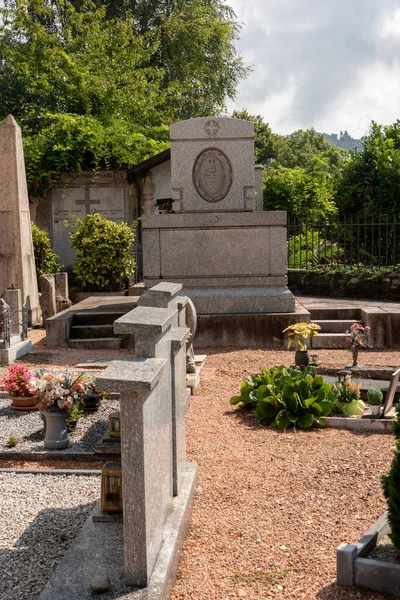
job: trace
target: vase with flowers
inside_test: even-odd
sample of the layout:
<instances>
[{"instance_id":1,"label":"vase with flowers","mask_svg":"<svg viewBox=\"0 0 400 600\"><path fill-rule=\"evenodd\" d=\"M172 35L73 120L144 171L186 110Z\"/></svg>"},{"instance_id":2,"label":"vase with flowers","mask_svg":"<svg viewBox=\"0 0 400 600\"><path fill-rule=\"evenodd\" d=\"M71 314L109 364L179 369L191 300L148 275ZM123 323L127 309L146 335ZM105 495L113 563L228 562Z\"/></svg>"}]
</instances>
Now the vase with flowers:
<instances>
[{"instance_id":1,"label":"vase with flowers","mask_svg":"<svg viewBox=\"0 0 400 600\"><path fill-rule=\"evenodd\" d=\"M30 391L37 397L37 406L44 414L46 421L44 447L48 449L63 449L67 448L69 443L67 427L67 419L74 407L79 408L84 402L86 393L93 381L93 376L82 373L71 372L67 370L62 373L50 371L38 371L32 374L29 384Z\"/></svg>"},{"instance_id":2,"label":"vase with flowers","mask_svg":"<svg viewBox=\"0 0 400 600\"><path fill-rule=\"evenodd\" d=\"M290 349L292 345L296 347L295 362L295 366L305 367L309 365L310 359L308 349L307 340L310 340L310 345L312 349L312 338L318 335L318 331L321 329L319 325L315 323L300 322L291 325L284 329L282 333L288 333L288 349Z\"/></svg>"},{"instance_id":3,"label":"vase with flowers","mask_svg":"<svg viewBox=\"0 0 400 600\"><path fill-rule=\"evenodd\" d=\"M26 366L22 364L16 363L8 367L6 375L1 380L1 382L4 386L5 392L6 390L11 401L11 408L18 411L25 411L38 410L37 401L37 397L30 390L29 383L34 373Z\"/></svg>"},{"instance_id":4,"label":"vase with flowers","mask_svg":"<svg viewBox=\"0 0 400 600\"><path fill-rule=\"evenodd\" d=\"M345 332L346 336L345 340L349 345L352 355L352 364L347 367L358 367L358 355L360 347L371 348L368 342L368 338L370 327L364 327L360 324L355 322L351 325L350 329Z\"/></svg>"}]
</instances>

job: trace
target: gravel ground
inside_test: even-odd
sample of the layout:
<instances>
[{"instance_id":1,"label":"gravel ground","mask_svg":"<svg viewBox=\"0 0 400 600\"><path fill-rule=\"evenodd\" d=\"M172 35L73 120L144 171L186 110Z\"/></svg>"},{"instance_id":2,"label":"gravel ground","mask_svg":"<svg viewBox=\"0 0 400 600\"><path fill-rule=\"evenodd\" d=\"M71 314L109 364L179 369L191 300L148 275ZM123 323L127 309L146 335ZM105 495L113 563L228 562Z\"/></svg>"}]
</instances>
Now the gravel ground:
<instances>
[{"instance_id":1,"label":"gravel ground","mask_svg":"<svg viewBox=\"0 0 400 600\"><path fill-rule=\"evenodd\" d=\"M51 574L81 528L100 493L100 477L86 477L8 474L0 473L1 504L0 519L0 600L35 600L45 586Z\"/></svg>"},{"instance_id":2,"label":"gravel ground","mask_svg":"<svg viewBox=\"0 0 400 600\"><path fill-rule=\"evenodd\" d=\"M392 456L393 437L389 435L365 434L330 429L322 430L280 432L258 425L252 416L229 405L229 398L237 393L240 381L261 367L291 362L287 352L265 352L244 350L209 354L202 375L202 385L192 399L187 421L188 456L199 463L199 485L175 585L171 595L174 600L244 598L251 600L274 598L384 599L382 595L353 589L341 588L336 585L335 549L342 542L350 543L358 540L386 508L381 489L380 475L388 471ZM347 351L319 351L326 362L343 364L348 357ZM400 364L400 353L374 353L374 364Z\"/></svg>"},{"instance_id":3,"label":"gravel ground","mask_svg":"<svg viewBox=\"0 0 400 600\"><path fill-rule=\"evenodd\" d=\"M43 443L44 437L43 422L38 411L21 412L10 409L10 399L0 399L0 451L11 450L40 452L45 450ZM108 426L108 414L119 410L119 400L112 400L104 399L96 412L88 412L78 420L76 429L73 433L69 433L69 447L62 452L92 452L106 430ZM6 447L11 433L16 435L20 440L16 446L12 448ZM58 455L60 450L54 450Z\"/></svg>"},{"instance_id":4,"label":"gravel ground","mask_svg":"<svg viewBox=\"0 0 400 600\"><path fill-rule=\"evenodd\" d=\"M229 405L229 398L238 392L239 382L263 366L290 365L294 356L286 351L215 349L198 351L208 354L201 387L192 398L187 421L188 458L199 463L199 484L188 533L180 562L177 580L171 594L173 600L226 599L240 597L256 600L267 598L311 598L384 600L382 595L337 587L335 583L335 551L340 542L355 542L386 509L379 482L381 474L388 471L392 456L393 439L390 435L365 434L336 430L320 430L281 433L258 425L252 416ZM35 351L23 360L27 365L52 367L71 366L88 359L111 359L119 357L120 351L46 350L43 331L37 330L31 333ZM370 352L362 352L361 362L368 367L381 368L400 366L400 352ZM342 367L349 362L350 356L347 350L318 350L318 362L324 367ZM14 495L25 497L26 483L19 476L7 475L16 481ZM3 600L15 600L10 595Z\"/></svg>"}]
</instances>

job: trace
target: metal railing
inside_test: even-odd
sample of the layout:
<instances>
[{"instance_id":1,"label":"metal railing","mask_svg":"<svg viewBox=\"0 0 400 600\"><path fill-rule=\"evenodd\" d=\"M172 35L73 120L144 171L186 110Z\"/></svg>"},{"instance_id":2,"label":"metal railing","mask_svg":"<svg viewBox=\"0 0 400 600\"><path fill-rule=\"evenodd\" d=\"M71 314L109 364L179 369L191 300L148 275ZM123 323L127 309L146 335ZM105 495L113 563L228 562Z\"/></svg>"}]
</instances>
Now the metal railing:
<instances>
[{"instance_id":1,"label":"metal railing","mask_svg":"<svg viewBox=\"0 0 400 600\"><path fill-rule=\"evenodd\" d=\"M399 215L393 214L357 215L342 216L335 219L311 223L294 219L288 219L288 268L303 269L311 269L326 264L347 265L362 264L370 266L393 266L400 263L400 224Z\"/></svg>"},{"instance_id":2,"label":"metal railing","mask_svg":"<svg viewBox=\"0 0 400 600\"><path fill-rule=\"evenodd\" d=\"M11 341L10 324L9 309L5 307L0 307L0 348L6 349L10 347Z\"/></svg>"}]
</instances>

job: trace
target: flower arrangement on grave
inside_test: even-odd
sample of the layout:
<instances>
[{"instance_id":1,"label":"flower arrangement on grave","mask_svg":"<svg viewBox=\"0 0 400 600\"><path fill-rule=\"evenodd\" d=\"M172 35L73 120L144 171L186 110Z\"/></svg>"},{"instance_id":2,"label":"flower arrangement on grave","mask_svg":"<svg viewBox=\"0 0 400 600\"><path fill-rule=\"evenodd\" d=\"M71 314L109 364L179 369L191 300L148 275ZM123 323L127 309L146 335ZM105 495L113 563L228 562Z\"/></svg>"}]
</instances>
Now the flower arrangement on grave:
<instances>
[{"instance_id":1,"label":"flower arrangement on grave","mask_svg":"<svg viewBox=\"0 0 400 600\"><path fill-rule=\"evenodd\" d=\"M319 325L315 323L310 323L302 322L300 323L296 323L290 326L283 330L283 334L284 333L288 332L288 348L289 350L293 344L298 351L307 351L307 345L306 340L308 339L312 340L314 336L318 335L318 330L321 329Z\"/></svg>"},{"instance_id":2,"label":"flower arrangement on grave","mask_svg":"<svg viewBox=\"0 0 400 600\"><path fill-rule=\"evenodd\" d=\"M27 366L17 363L8 367L6 376L3 377L0 381L4 386L4 388L11 400L11 407L12 409L24 411L37 410L37 400L34 394L30 391L29 382L34 374Z\"/></svg>"},{"instance_id":3,"label":"flower arrangement on grave","mask_svg":"<svg viewBox=\"0 0 400 600\"><path fill-rule=\"evenodd\" d=\"M1 382L11 398L16 397L26 397L33 396L29 386L29 383L34 373L26 366L18 363L9 366L7 370L7 375L2 378Z\"/></svg>"},{"instance_id":4,"label":"flower arrangement on grave","mask_svg":"<svg viewBox=\"0 0 400 600\"><path fill-rule=\"evenodd\" d=\"M356 383L352 381L350 375L346 375L344 381L336 383L332 388L332 394L333 408L334 412L342 413L346 416L361 416L365 410L365 405L360 396L361 394L361 385L356 385Z\"/></svg>"},{"instance_id":5,"label":"flower arrangement on grave","mask_svg":"<svg viewBox=\"0 0 400 600\"><path fill-rule=\"evenodd\" d=\"M70 411L75 407L79 408L85 401L86 393L93 391L95 385L93 376L86 373L79 373L71 372L67 370L63 373L59 373L51 371L38 371L32 374L29 384L29 388L32 394L36 395L39 410L61 410Z\"/></svg>"},{"instance_id":6,"label":"flower arrangement on grave","mask_svg":"<svg viewBox=\"0 0 400 600\"><path fill-rule=\"evenodd\" d=\"M368 344L368 338L370 327L364 327L358 323L354 322L349 329L344 333L348 336L344 339L349 345L350 349L352 353L353 362L352 366L357 366L357 364L359 347L370 348L372 347Z\"/></svg>"}]
</instances>

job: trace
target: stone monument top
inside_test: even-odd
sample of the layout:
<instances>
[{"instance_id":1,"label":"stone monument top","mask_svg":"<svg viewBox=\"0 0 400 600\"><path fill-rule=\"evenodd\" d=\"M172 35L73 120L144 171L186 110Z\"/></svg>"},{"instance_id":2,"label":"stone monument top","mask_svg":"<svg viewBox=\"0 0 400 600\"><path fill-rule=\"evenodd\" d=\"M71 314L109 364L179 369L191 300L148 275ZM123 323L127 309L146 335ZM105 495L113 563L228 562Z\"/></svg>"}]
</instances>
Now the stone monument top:
<instances>
[{"instance_id":1,"label":"stone monument top","mask_svg":"<svg viewBox=\"0 0 400 600\"><path fill-rule=\"evenodd\" d=\"M255 207L254 133L254 125L249 121L224 117L201 117L172 124L170 129L171 145L171 177L173 205L174 212L205 213L215 212L254 211Z\"/></svg>"}]
</instances>

